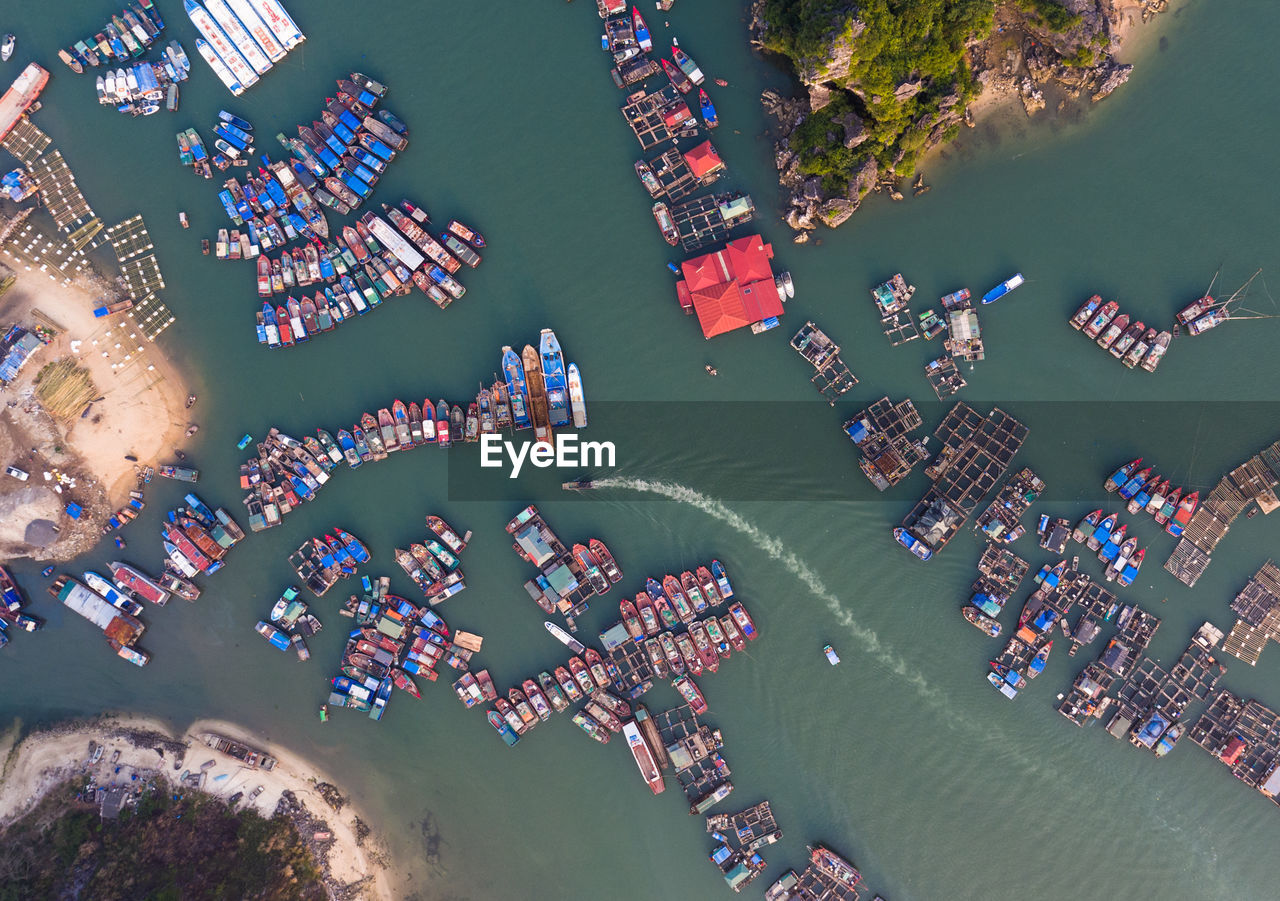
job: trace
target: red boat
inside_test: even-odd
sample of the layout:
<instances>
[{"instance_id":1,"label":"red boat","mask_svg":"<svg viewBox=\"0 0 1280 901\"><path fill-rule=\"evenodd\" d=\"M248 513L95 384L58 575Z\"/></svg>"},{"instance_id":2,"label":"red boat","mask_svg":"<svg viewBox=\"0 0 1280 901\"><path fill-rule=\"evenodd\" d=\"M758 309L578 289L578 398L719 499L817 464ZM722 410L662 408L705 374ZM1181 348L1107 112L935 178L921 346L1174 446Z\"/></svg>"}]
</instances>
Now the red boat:
<instances>
[{"instance_id":1,"label":"red boat","mask_svg":"<svg viewBox=\"0 0 1280 901\"><path fill-rule=\"evenodd\" d=\"M405 691L409 694L416 698L421 698L420 691L416 684L406 673L398 669L393 672L393 682L396 687Z\"/></svg>"},{"instance_id":2,"label":"red boat","mask_svg":"<svg viewBox=\"0 0 1280 901\"><path fill-rule=\"evenodd\" d=\"M653 636L660 630L660 626L653 602L647 593L642 592L636 595L635 606L638 612L646 635Z\"/></svg>"},{"instance_id":3,"label":"red boat","mask_svg":"<svg viewBox=\"0 0 1280 901\"><path fill-rule=\"evenodd\" d=\"M755 624L743 605L739 602L734 604L729 608L729 612L735 622L745 637L749 640L755 640L758 636Z\"/></svg>"},{"instance_id":4,"label":"red boat","mask_svg":"<svg viewBox=\"0 0 1280 901\"><path fill-rule=\"evenodd\" d=\"M621 732L623 725L620 719L602 705L593 700L589 700L584 707L585 712L599 723L615 733Z\"/></svg>"},{"instance_id":5,"label":"red boat","mask_svg":"<svg viewBox=\"0 0 1280 901\"><path fill-rule=\"evenodd\" d=\"M560 666L553 671L557 682L565 693L571 703L575 703L583 698L583 692L574 678L564 666Z\"/></svg>"},{"instance_id":6,"label":"red boat","mask_svg":"<svg viewBox=\"0 0 1280 901\"><path fill-rule=\"evenodd\" d=\"M1079 330L1085 325L1098 309L1102 302L1100 295L1093 295L1076 312L1069 322L1072 328Z\"/></svg>"},{"instance_id":7,"label":"red boat","mask_svg":"<svg viewBox=\"0 0 1280 901\"><path fill-rule=\"evenodd\" d=\"M477 671L474 675L481 691L483 698L487 701L492 701L496 699L498 695L487 669Z\"/></svg>"},{"instance_id":8,"label":"red boat","mask_svg":"<svg viewBox=\"0 0 1280 901\"><path fill-rule=\"evenodd\" d=\"M670 604L664 594L658 594L657 598L651 596L655 610L659 617L663 625L667 628L673 628L679 623L679 619L671 608Z\"/></svg>"},{"instance_id":9,"label":"red boat","mask_svg":"<svg viewBox=\"0 0 1280 901\"><path fill-rule=\"evenodd\" d=\"M668 667L660 641L656 638L649 638L642 644L645 651L655 679L665 679L668 674Z\"/></svg>"},{"instance_id":10,"label":"red boat","mask_svg":"<svg viewBox=\"0 0 1280 901\"><path fill-rule=\"evenodd\" d=\"M611 583L617 583L622 580L623 574L609 550L601 540L593 538L588 541L588 547L600 563L600 567Z\"/></svg>"},{"instance_id":11,"label":"red boat","mask_svg":"<svg viewBox=\"0 0 1280 901\"><path fill-rule=\"evenodd\" d=\"M642 640L645 634L645 630L639 618L635 605L631 601L623 599L620 603L620 610L626 630L632 639L638 641Z\"/></svg>"},{"instance_id":12,"label":"red boat","mask_svg":"<svg viewBox=\"0 0 1280 901\"><path fill-rule=\"evenodd\" d=\"M1107 350L1123 333L1129 324L1130 318L1129 314L1123 313L1114 318L1097 340L1098 345Z\"/></svg>"},{"instance_id":13,"label":"red boat","mask_svg":"<svg viewBox=\"0 0 1280 901\"><path fill-rule=\"evenodd\" d=\"M598 687L588 668L578 656L571 656L568 661L569 669L577 682L583 695L588 696Z\"/></svg>"},{"instance_id":14,"label":"red boat","mask_svg":"<svg viewBox=\"0 0 1280 901\"><path fill-rule=\"evenodd\" d=\"M513 687L508 690L508 699L527 728L537 724L539 719L533 708L524 694L519 688Z\"/></svg>"},{"instance_id":15,"label":"red boat","mask_svg":"<svg viewBox=\"0 0 1280 901\"><path fill-rule=\"evenodd\" d=\"M673 681L673 685L692 709L695 714L702 715L708 711L708 707L700 691L692 679L682 676Z\"/></svg>"},{"instance_id":16,"label":"red boat","mask_svg":"<svg viewBox=\"0 0 1280 901\"><path fill-rule=\"evenodd\" d=\"M671 633L665 631L658 637L669 667L673 675L682 675L685 668L685 663L676 645L674 638Z\"/></svg>"},{"instance_id":17,"label":"red boat","mask_svg":"<svg viewBox=\"0 0 1280 901\"><path fill-rule=\"evenodd\" d=\"M549 719L552 711L549 703L545 695L533 679L526 679L522 684L523 692L528 699L533 709L540 719L544 721Z\"/></svg>"},{"instance_id":18,"label":"red boat","mask_svg":"<svg viewBox=\"0 0 1280 901\"><path fill-rule=\"evenodd\" d=\"M693 640L696 651L706 670L713 672L717 672L720 659L716 650L712 645L701 621L689 625L689 633Z\"/></svg>"},{"instance_id":19,"label":"red boat","mask_svg":"<svg viewBox=\"0 0 1280 901\"><path fill-rule=\"evenodd\" d=\"M631 716L631 706L608 691L602 689L593 693L592 699L606 708L619 717L624 719Z\"/></svg>"},{"instance_id":20,"label":"red boat","mask_svg":"<svg viewBox=\"0 0 1280 901\"><path fill-rule=\"evenodd\" d=\"M675 636L675 643L689 672L694 675L701 675L703 668L703 663L694 645L693 641L686 632Z\"/></svg>"},{"instance_id":21,"label":"red boat","mask_svg":"<svg viewBox=\"0 0 1280 901\"><path fill-rule=\"evenodd\" d=\"M695 575L699 586L708 606L713 607L719 606L725 600L720 593L715 580L709 569L703 565L696 569Z\"/></svg>"},{"instance_id":22,"label":"red boat","mask_svg":"<svg viewBox=\"0 0 1280 901\"><path fill-rule=\"evenodd\" d=\"M664 72L670 80L672 85L682 94L686 94L693 90L693 84L672 62L665 58L660 58L659 60Z\"/></svg>"},{"instance_id":23,"label":"red boat","mask_svg":"<svg viewBox=\"0 0 1280 901\"><path fill-rule=\"evenodd\" d=\"M670 600L679 619L686 624L692 621L695 615L693 608L682 588L680 582L675 576L668 574L663 579L662 586L666 595Z\"/></svg>"},{"instance_id":24,"label":"red boat","mask_svg":"<svg viewBox=\"0 0 1280 901\"><path fill-rule=\"evenodd\" d=\"M592 648L587 648L583 655L589 672L599 689L604 690L610 687L611 681L605 668L600 654Z\"/></svg>"},{"instance_id":25,"label":"red boat","mask_svg":"<svg viewBox=\"0 0 1280 901\"><path fill-rule=\"evenodd\" d=\"M726 615L719 618L720 624L723 632L731 646L736 650L740 652L745 650L746 643L736 624L731 616Z\"/></svg>"},{"instance_id":26,"label":"red boat","mask_svg":"<svg viewBox=\"0 0 1280 901\"><path fill-rule=\"evenodd\" d=\"M1199 492L1197 491L1185 496L1178 505L1175 513L1166 526L1166 532L1176 537L1181 535L1186 526L1190 521L1198 505Z\"/></svg>"},{"instance_id":27,"label":"red boat","mask_svg":"<svg viewBox=\"0 0 1280 901\"><path fill-rule=\"evenodd\" d=\"M1176 510L1181 496L1181 486L1175 488L1165 499L1160 509L1153 516L1154 521L1161 526L1165 525Z\"/></svg>"},{"instance_id":28,"label":"red boat","mask_svg":"<svg viewBox=\"0 0 1280 901\"><path fill-rule=\"evenodd\" d=\"M524 733L528 727L524 721L517 713L514 707L505 699L499 697L494 700L494 705L497 711L502 715L509 726L517 733Z\"/></svg>"},{"instance_id":29,"label":"red boat","mask_svg":"<svg viewBox=\"0 0 1280 901\"><path fill-rule=\"evenodd\" d=\"M1082 330L1085 335L1091 338L1096 338L1118 313L1119 306L1117 301L1108 301Z\"/></svg>"}]
</instances>

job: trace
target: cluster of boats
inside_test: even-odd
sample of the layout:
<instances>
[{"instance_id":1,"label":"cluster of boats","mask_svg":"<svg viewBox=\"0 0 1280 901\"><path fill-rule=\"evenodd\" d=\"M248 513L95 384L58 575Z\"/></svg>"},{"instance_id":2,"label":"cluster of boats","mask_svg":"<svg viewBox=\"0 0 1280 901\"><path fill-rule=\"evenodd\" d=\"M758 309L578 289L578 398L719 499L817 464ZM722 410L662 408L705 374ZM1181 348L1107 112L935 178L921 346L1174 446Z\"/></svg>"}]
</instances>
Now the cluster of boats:
<instances>
[{"instance_id":1,"label":"cluster of boats","mask_svg":"<svg viewBox=\"0 0 1280 901\"><path fill-rule=\"evenodd\" d=\"M434 682L438 677L435 666L442 661L462 671L467 669L472 651L455 643L463 634L452 637L447 623L428 607L420 607L403 598L387 593L389 580L384 577L375 585L364 577L365 594L354 613L357 628L351 631L341 659L340 674L333 679L327 706L344 707L366 712L373 720L380 720L394 687L418 699L421 695L415 676ZM487 672L481 671L473 676L477 683L493 688Z\"/></svg>"},{"instance_id":2,"label":"cluster of boats","mask_svg":"<svg viewBox=\"0 0 1280 901\"><path fill-rule=\"evenodd\" d=\"M1105 565L1105 577L1108 582L1117 581L1120 586L1127 587L1132 584L1142 565L1146 549L1137 549L1137 537L1125 537L1126 525L1117 526L1118 514L1113 514L1103 519L1101 510L1095 510L1086 515L1076 527L1073 534L1077 541L1084 542L1089 549L1097 552L1098 560Z\"/></svg>"},{"instance_id":3,"label":"cluster of boats","mask_svg":"<svg viewBox=\"0 0 1280 901\"><path fill-rule=\"evenodd\" d=\"M395 561L424 594L433 607L464 590L466 586L463 574L460 568L460 553L466 546L466 540L470 535L462 537L438 515L428 515L425 522L432 535L421 542L412 543L407 550L400 548L395 549Z\"/></svg>"},{"instance_id":4,"label":"cluster of boats","mask_svg":"<svg viewBox=\"0 0 1280 901\"><path fill-rule=\"evenodd\" d=\"M350 533L340 528L336 529L320 538L308 538L289 558L289 563L308 589L318 597L322 596L340 579L349 578L355 574L358 566L369 562L371 558L366 546Z\"/></svg>"},{"instance_id":5,"label":"cluster of boats","mask_svg":"<svg viewBox=\"0 0 1280 901\"><path fill-rule=\"evenodd\" d=\"M733 595L722 569L715 579L701 566L696 579L686 572L682 582L669 575L660 583L653 579L647 580L645 592L637 595L634 601L624 599L620 604L623 624L630 639L643 649L655 678L677 677L718 671L719 659L728 659L733 650L745 651L746 641L759 637L754 622L740 602L731 603L725 616L717 617L709 612L699 620L693 612L700 604L705 612L728 602Z\"/></svg>"},{"instance_id":6,"label":"cluster of boats","mask_svg":"<svg viewBox=\"0 0 1280 901\"><path fill-rule=\"evenodd\" d=\"M290 295L284 303L274 305L267 299L255 317L258 342L272 348L294 346L370 311L390 297L406 294L416 286L442 310L465 294L466 289L453 275L466 259L471 266L479 265L480 257L456 236L463 232L477 238L476 233L454 219L442 237L447 245L461 245L451 254L424 232L420 232L419 247L430 242L448 267L425 260L383 219L369 211L328 243L313 237L307 244L284 251L277 257L258 256L258 295L264 299L285 293ZM245 236L233 231L228 243L232 260L256 249ZM388 216L407 235L412 225L412 217L388 206ZM405 201L401 205L424 215L420 209ZM219 232L219 248L223 246L226 232ZM313 288L310 298L301 288ZM296 290L302 299L292 296Z\"/></svg>"},{"instance_id":7,"label":"cluster of boats","mask_svg":"<svg viewBox=\"0 0 1280 901\"><path fill-rule=\"evenodd\" d=\"M457 443L478 442L481 436L505 429L534 429L540 440L550 441L551 429L572 423L579 428L587 425L585 396L579 369L571 362L566 371L559 343L551 328L541 331L541 352L526 345L522 360L509 345L503 348L504 377L483 388L466 408L443 400L405 403L399 400L373 414L365 412L351 428L339 429L336 435L320 427L314 436L298 440L273 428L257 447L257 455L240 466L240 485L249 492L245 499L252 530L259 531L279 524L284 513L313 498L335 468L344 462L351 468L386 458L391 453L428 444L446 448Z\"/></svg>"},{"instance_id":8,"label":"cluster of boats","mask_svg":"<svg viewBox=\"0 0 1280 901\"><path fill-rule=\"evenodd\" d=\"M1162 525L1167 533L1179 538L1194 514L1199 502L1199 491L1194 491L1184 495L1181 487L1171 487L1171 481L1152 474L1153 466L1138 470L1143 458L1137 458L1121 467L1104 481L1104 488L1108 493L1115 492L1124 500L1128 501L1127 510L1134 515L1143 512L1153 516L1157 524Z\"/></svg>"},{"instance_id":9,"label":"cluster of boats","mask_svg":"<svg viewBox=\"0 0 1280 901\"><path fill-rule=\"evenodd\" d=\"M258 621L254 630L273 646L282 651L294 650L300 662L304 662L311 657L305 639L321 630L322 624L314 615L308 612L308 605L299 598L300 590L295 586L289 586L272 608L268 620Z\"/></svg>"},{"instance_id":10,"label":"cluster of boats","mask_svg":"<svg viewBox=\"0 0 1280 901\"><path fill-rule=\"evenodd\" d=\"M1109 301L1104 304L1100 295L1092 295L1069 320L1070 325L1092 339L1131 369L1138 366L1149 372L1154 372L1167 351L1172 337L1170 332L1147 327L1142 321L1134 320L1126 313L1120 313L1118 301Z\"/></svg>"},{"instance_id":11,"label":"cluster of boats","mask_svg":"<svg viewBox=\"0 0 1280 901\"><path fill-rule=\"evenodd\" d=\"M184 0L184 6L190 19L202 36L195 41L201 56L233 95L238 95L255 83L290 51L302 43L305 37L278 0L207 0L203 6L194 0Z\"/></svg>"},{"instance_id":12,"label":"cluster of boats","mask_svg":"<svg viewBox=\"0 0 1280 901\"><path fill-rule=\"evenodd\" d=\"M141 0L122 9L120 13L113 16L93 38L78 40L72 47L58 50L59 58L76 74L84 73L84 66L97 67L103 64L110 66L112 61L128 62L143 54L156 41L164 27L164 22L150 0ZM12 43L8 41L8 50L12 51Z\"/></svg>"},{"instance_id":13,"label":"cluster of boats","mask_svg":"<svg viewBox=\"0 0 1280 901\"><path fill-rule=\"evenodd\" d=\"M179 94L178 85L189 77L190 65L187 55L177 41L170 41L162 59L157 62L142 61L107 73L96 80L96 90L99 104L114 105L119 112L135 116L151 115L158 111L163 101L170 112L177 111Z\"/></svg>"},{"instance_id":14,"label":"cluster of boats","mask_svg":"<svg viewBox=\"0 0 1280 901\"><path fill-rule=\"evenodd\" d=\"M195 600L201 591L191 580L200 574L213 574L223 567L225 554L246 534L224 508L211 509L195 493L187 493L184 498L185 503L168 512L160 530L166 555L163 578L157 581L163 588L188 600Z\"/></svg>"},{"instance_id":15,"label":"cluster of boats","mask_svg":"<svg viewBox=\"0 0 1280 901\"><path fill-rule=\"evenodd\" d=\"M4 647L9 641L7 630L10 625L26 631L33 632L43 627L43 621L38 618L22 612L25 599L12 576L4 567L0 565L0 648Z\"/></svg>"}]
</instances>

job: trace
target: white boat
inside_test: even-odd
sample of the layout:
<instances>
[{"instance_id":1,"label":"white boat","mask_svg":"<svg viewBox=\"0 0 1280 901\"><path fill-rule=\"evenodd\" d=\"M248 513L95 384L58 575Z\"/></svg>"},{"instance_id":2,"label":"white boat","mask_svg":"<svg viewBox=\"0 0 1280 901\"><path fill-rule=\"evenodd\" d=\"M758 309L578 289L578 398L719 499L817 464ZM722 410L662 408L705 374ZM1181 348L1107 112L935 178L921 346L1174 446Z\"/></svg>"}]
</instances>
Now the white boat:
<instances>
[{"instance_id":1,"label":"white boat","mask_svg":"<svg viewBox=\"0 0 1280 901\"><path fill-rule=\"evenodd\" d=\"M573 421L576 428L583 428L587 426L586 403L579 369L575 363L570 363L568 367L567 383L572 410Z\"/></svg>"},{"instance_id":2,"label":"white boat","mask_svg":"<svg viewBox=\"0 0 1280 901\"><path fill-rule=\"evenodd\" d=\"M0 47L0 61L8 61L11 57L15 48L16 42L16 37L12 34L4 34L3 43Z\"/></svg>"},{"instance_id":3,"label":"white boat","mask_svg":"<svg viewBox=\"0 0 1280 901\"><path fill-rule=\"evenodd\" d=\"M249 0L254 10L287 50L292 50L304 41L305 37L292 19L277 0Z\"/></svg>"},{"instance_id":4,"label":"white boat","mask_svg":"<svg viewBox=\"0 0 1280 901\"><path fill-rule=\"evenodd\" d=\"M544 626L550 634L567 647L575 654L580 654L585 651L585 647L568 633L555 624L549 621L545 621Z\"/></svg>"},{"instance_id":5,"label":"white boat","mask_svg":"<svg viewBox=\"0 0 1280 901\"><path fill-rule=\"evenodd\" d=\"M114 72L108 71L105 81L105 98L104 102L114 102L116 95L116 81Z\"/></svg>"},{"instance_id":6,"label":"white boat","mask_svg":"<svg viewBox=\"0 0 1280 901\"><path fill-rule=\"evenodd\" d=\"M142 606L126 596L109 581L99 574L91 570L87 570L82 573L87 586L117 608L133 616L139 616L143 611Z\"/></svg>"},{"instance_id":7,"label":"white boat","mask_svg":"<svg viewBox=\"0 0 1280 901\"><path fill-rule=\"evenodd\" d=\"M99 102L100 103L106 103L106 88L104 76L98 76L96 80L96 90Z\"/></svg>"},{"instance_id":8,"label":"white boat","mask_svg":"<svg viewBox=\"0 0 1280 901\"><path fill-rule=\"evenodd\" d=\"M211 68L232 94L238 96L245 90L232 72L215 52L208 42L198 37L196 41L197 50Z\"/></svg>"},{"instance_id":9,"label":"white boat","mask_svg":"<svg viewBox=\"0 0 1280 901\"><path fill-rule=\"evenodd\" d=\"M190 18L214 52L232 73L242 89L246 89L257 82L258 76L206 9L192 0L183 0L186 10Z\"/></svg>"},{"instance_id":10,"label":"white boat","mask_svg":"<svg viewBox=\"0 0 1280 901\"><path fill-rule=\"evenodd\" d=\"M783 286L786 294L786 298L790 299L794 298L794 287L791 274L787 271L781 274Z\"/></svg>"},{"instance_id":11,"label":"white boat","mask_svg":"<svg viewBox=\"0 0 1280 901\"><path fill-rule=\"evenodd\" d=\"M258 74L263 75L272 68L272 63L258 44L223 0L205 0L205 6L231 42Z\"/></svg>"},{"instance_id":12,"label":"white boat","mask_svg":"<svg viewBox=\"0 0 1280 901\"><path fill-rule=\"evenodd\" d=\"M831 645L827 644L823 649L827 659L832 666L837 665L841 662L839 657Z\"/></svg>"},{"instance_id":13,"label":"white boat","mask_svg":"<svg viewBox=\"0 0 1280 901\"><path fill-rule=\"evenodd\" d=\"M226 0L227 4L245 28L251 35L272 62L277 62L285 57L287 51L277 39L269 27L246 0Z\"/></svg>"}]
</instances>

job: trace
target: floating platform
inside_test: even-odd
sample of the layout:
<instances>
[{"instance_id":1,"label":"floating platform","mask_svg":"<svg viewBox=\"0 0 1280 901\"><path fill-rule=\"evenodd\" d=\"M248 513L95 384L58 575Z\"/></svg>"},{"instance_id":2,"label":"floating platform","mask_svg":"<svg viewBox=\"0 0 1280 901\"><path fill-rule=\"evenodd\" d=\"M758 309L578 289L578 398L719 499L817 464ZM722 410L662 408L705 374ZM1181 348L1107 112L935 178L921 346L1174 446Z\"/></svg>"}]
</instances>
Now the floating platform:
<instances>
[{"instance_id":1,"label":"floating platform","mask_svg":"<svg viewBox=\"0 0 1280 901\"><path fill-rule=\"evenodd\" d=\"M28 166L39 188L43 204L54 220L59 230L68 233L80 228L96 217L77 184L72 172L57 149L43 155Z\"/></svg>"},{"instance_id":2,"label":"floating platform","mask_svg":"<svg viewBox=\"0 0 1280 901\"><path fill-rule=\"evenodd\" d=\"M840 347L810 320L791 339L790 344L815 370L815 375L810 380L832 407L843 394L858 384L857 379L840 357Z\"/></svg>"},{"instance_id":3,"label":"floating platform","mask_svg":"<svg viewBox=\"0 0 1280 901\"><path fill-rule=\"evenodd\" d=\"M925 376L940 401L945 400L955 394L967 385L956 364L950 356L943 356L925 365Z\"/></svg>"},{"instance_id":4,"label":"floating platform","mask_svg":"<svg viewBox=\"0 0 1280 901\"><path fill-rule=\"evenodd\" d=\"M137 214L108 228L106 236L119 263L123 264L154 249L154 244L141 214Z\"/></svg>"},{"instance_id":5,"label":"floating platform","mask_svg":"<svg viewBox=\"0 0 1280 901\"><path fill-rule=\"evenodd\" d=\"M974 529L988 540L1009 543L1026 533L1019 520L1044 490L1046 484L1029 468L1025 468L1008 480L988 507L975 521Z\"/></svg>"},{"instance_id":6,"label":"floating platform","mask_svg":"<svg viewBox=\"0 0 1280 901\"><path fill-rule=\"evenodd\" d=\"M25 165L29 167L45 152L53 140L25 116L16 122L4 139L0 142L0 146L7 150Z\"/></svg>"},{"instance_id":7,"label":"floating platform","mask_svg":"<svg viewBox=\"0 0 1280 901\"><path fill-rule=\"evenodd\" d=\"M662 744L676 773L678 782L691 804L696 805L713 797L718 789L728 785L731 771L719 752L723 747L722 733L701 723L687 704L658 713L654 718Z\"/></svg>"},{"instance_id":8,"label":"floating platform","mask_svg":"<svg viewBox=\"0 0 1280 901\"><path fill-rule=\"evenodd\" d=\"M661 190L655 198L665 197L673 202L681 199L702 187L701 183L688 164L683 154L676 147L672 147L659 156L647 162Z\"/></svg>"},{"instance_id":9,"label":"floating platform","mask_svg":"<svg viewBox=\"0 0 1280 901\"><path fill-rule=\"evenodd\" d=\"M1255 666L1267 641L1280 640L1280 569L1269 559L1246 584L1233 601L1231 608L1238 618L1224 644L1224 650L1251 665Z\"/></svg>"},{"instance_id":10,"label":"floating platform","mask_svg":"<svg viewBox=\"0 0 1280 901\"><path fill-rule=\"evenodd\" d=\"M922 420L912 401L908 398L894 404L886 395L842 424L842 429L860 450L859 467L877 489L883 491L907 477L915 466L928 458L927 441L914 437L910 434L922 425Z\"/></svg>"},{"instance_id":11,"label":"floating platform","mask_svg":"<svg viewBox=\"0 0 1280 901\"><path fill-rule=\"evenodd\" d=\"M1224 763L1238 779L1261 792L1275 802L1279 793L1276 775L1280 758L1280 716L1256 700L1245 701L1223 688L1215 697L1209 708L1189 730L1190 739Z\"/></svg>"},{"instance_id":12,"label":"floating platform","mask_svg":"<svg viewBox=\"0 0 1280 901\"><path fill-rule=\"evenodd\" d=\"M708 832L718 832L724 835L730 848L735 851L749 854L777 841L782 838L782 832L771 810L770 802L766 800L752 807L735 814L719 814L708 816L706 822Z\"/></svg>"},{"instance_id":13,"label":"floating platform","mask_svg":"<svg viewBox=\"0 0 1280 901\"><path fill-rule=\"evenodd\" d=\"M750 222L753 218L755 207L749 195L738 192L702 196L672 207L670 212L678 233L681 247L688 253L705 246L726 241L733 228Z\"/></svg>"},{"instance_id":14,"label":"floating platform","mask_svg":"<svg viewBox=\"0 0 1280 901\"><path fill-rule=\"evenodd\" d=\"M891 346L898 346L920 337L920 333L917 323L911 316L909 311L903 310L883 318L881 323L883 332L890 341Z\"/></svg>"},{"instance_id":15,"label":"floating platform","mask_svg":"<svg viewBox=\"0 0 1280 901\"><path fill-rule=\"evenodd\" d=\"M906 309L916 290L915 286L908 284L901 273L897 273L885 282L871 289L871 294L875 303L879 317L883 319Z\"/></svg>"},{"instance_id":16,"label":"floating platform","mask_svg":"<svg viewBox=\"0 0 1280 901\"><path fill-rule=\"evenodd\" d=\"M649 151L677 138L695 135L698 130L698 124L687 104L674 87L668 85L652 93L642 89L631 95L620 111L638 140L643 150Z\"/></svg>"}]
</instances>

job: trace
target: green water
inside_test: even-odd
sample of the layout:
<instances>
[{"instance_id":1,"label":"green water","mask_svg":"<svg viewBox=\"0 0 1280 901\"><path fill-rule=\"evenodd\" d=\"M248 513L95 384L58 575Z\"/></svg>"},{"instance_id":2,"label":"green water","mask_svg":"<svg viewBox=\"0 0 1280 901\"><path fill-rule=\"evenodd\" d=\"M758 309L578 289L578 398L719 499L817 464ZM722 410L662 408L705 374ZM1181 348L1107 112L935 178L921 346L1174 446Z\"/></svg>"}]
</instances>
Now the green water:
<instances>
[{"instance_id":1,"label":"green water","mask_svg":"<svg viewBox=\"0 0 1280 901\"><path fill-rule=\"evenodd\" d=\"M592 409L591 437L618 443L617 478L663 483L566 501L547 472L507 485L478 468L476 449L423 450L336 477L315 502L236 550L197 603L147 612L150 666L138 671L112 658L98 635L43 595L34 566L18 569L49 629L5 649L0 714L36 721L124 708L186 722L205 715L236 720L313 758L333 773L389 837L405 891L423 898L724 898L701 819L688 816L678 790L651 798L620 741L601 749L564 721L540 728L510 752L478 713L464 711L442 681L419 702L398 695L382 724L337 710L324 726L314 716L342 644L341 589L315 606L326 625L306 666L268 648L250 629L293 577L284 557L306 536L339 524L361 536L407 597L390 550L420 535L426 511L476 532L463 560L470 589L441 608L450 624L486 635L481 662L506 686L561 658L520 585L530 574L501 527L523 504L536 500L564 538L605 537L627 574L623 589L716 555L727 564L764 637L702 682L737 788L726 809L771 799L786 838L767 852L766 882L803 860L805 842L824 840L856 860L871 887L894 901L966 899L1272 899L1272 855L1280 830L1275 808L1188 741L1163 761L1057 717L1052 702L1100 646L1051 658L1046 673L1012 705L992 693L982 676L994 644L956 617L981 547L966 533L926 567L894 548L888 532L925 488L922 475L873 498L837 425L863 401L911 395L938 422L920 367L941 349L916 342L893 349L879 332L866 287L901 269L928 299L966 285L978 293L1020 269L1031 283L981 315L989 353L959 397L982 409L998 403L1032 427L1021 457L1050 483L1041 510L1074 518L1091 508L1108 469L1141 453L1169 477L1203 488L1275 437L1273 321L1230 324L1201 338L1176 340L1157 376L1125 370L1063 324L1084 297L1099 291L1149 322L1165 322L1224 265L1220 287L1276 263L1271 165L1277 129L1260 102L1280 7L1187 2L1155 22L1135 78L1103 105L1052 121L974 130L929 169L933 193L898 205L878 198L818 247L794 247L769 210L778 202L758 92L787 78L748 53L739 3L683 0L669 18L704 70L731 83L714 92L730 186L750 189L762 214L760 227L798 287L783 327L760 338L742 332L706 344L676 306L663 245L630 166L638 149L620 117L589 3L451 4L382 3L353 15L351 4L314 0L294 12L309 41L243 99L233 102L197 58L179 113L130 122L94 104L91 81L57 65L55 47L96 28L111 5L53 2L15 26L22 48L6 72L33 55L55 72L36 122L53 136L104 222L142 211L152 229L178 323L161 339L193 376L202 431L190 452L206 500L239 510L234 443L244 431L334 429L396 398L463 398L497 368L499 347L530 342L549 324L583 372ZM253 267L200 257L197 242L225 221L213 186L175 165L173 131L209 124L220 105L252 120L272 155L274 133L315 117L335 77L355 67L390 84L389 106L413 128L413 145L393 164L375 196L418 200L439 220L457 215L483 229L491 245L463 300L443 313L414 295L298 350L268 353L252 341ZM1229 627L1229 599L1277 546L1280 516L1238 521L1193 593L1158 567L1173 545L1149 521L1133 523L1153 558L1126 596L1165 618L1150 653L1169 664L1204 618ZM785 338L809 316L841 342L861 384L834 411L821 402ZM127 530L128 560L159 568L158 520L182 488L153 483L146 514ZM1228 657L1227 687L1276 705L1280 652L1269 648L1255 670ZM189 51L194 33L175 0L157 2ZM615 620L612 598L583 618L585 634ZM438 863L425 861L424 820L442 836ZM662 686L646 699L653 710L677 700ZM829 641L845 660L832 670L820 653ZM1037 565L1047 558L1026 538L1019 550ZM106 545L86 565L114 558Z\"/></svg>"}]
</instances>

